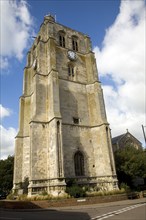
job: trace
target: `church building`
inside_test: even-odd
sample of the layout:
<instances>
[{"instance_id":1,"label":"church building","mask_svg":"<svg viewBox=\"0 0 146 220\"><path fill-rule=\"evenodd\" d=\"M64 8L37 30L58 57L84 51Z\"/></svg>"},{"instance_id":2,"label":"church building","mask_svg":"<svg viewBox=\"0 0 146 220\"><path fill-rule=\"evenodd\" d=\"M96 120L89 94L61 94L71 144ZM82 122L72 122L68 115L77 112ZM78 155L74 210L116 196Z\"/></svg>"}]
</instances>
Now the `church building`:
<instances>
[{"instance_id":1,"label":"church building","mask_svg":"<svg viewBox=\"0 0 146 220\"><path fill-rule=\"evenodd\" d=\"M39 32L30 50L27 55L27 63L24 70L23 89L23 93L20 100L19 130L15 140L15 157L14 170L13 191L20 191L22 184L27 178L28 182L28 195L31 196L45 191L49 194L56 196L61 195L65 192L67 179L73 179L82 186L87 186L93 190L110 190L117 189L117 180L111 141L110 130L106 115L102 88L98 77L95 56L92 50L90 37L87 35L60 24L55 21L54 17L48 15L45 16Z\"/></svg>"}]
</instances>

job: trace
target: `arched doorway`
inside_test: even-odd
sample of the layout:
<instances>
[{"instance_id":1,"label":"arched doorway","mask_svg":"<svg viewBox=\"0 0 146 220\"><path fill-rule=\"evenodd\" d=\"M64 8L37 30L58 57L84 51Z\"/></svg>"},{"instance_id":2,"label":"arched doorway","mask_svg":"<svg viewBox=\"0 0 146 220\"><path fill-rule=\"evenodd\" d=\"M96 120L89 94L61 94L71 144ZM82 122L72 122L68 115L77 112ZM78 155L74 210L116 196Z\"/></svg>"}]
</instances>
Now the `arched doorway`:
<instances>
[{"instance_id":1,"label":"arched doorway","mask_svg":"<svg viewBox=\"0 0 146 220\"><path fill-rule=\"evenodd\" d=\"M84 176L84 158L83 154L79 151L77 151L74 156L74 161L75 171L75 175L78 176Z\"/></svg>"}]
</instances>

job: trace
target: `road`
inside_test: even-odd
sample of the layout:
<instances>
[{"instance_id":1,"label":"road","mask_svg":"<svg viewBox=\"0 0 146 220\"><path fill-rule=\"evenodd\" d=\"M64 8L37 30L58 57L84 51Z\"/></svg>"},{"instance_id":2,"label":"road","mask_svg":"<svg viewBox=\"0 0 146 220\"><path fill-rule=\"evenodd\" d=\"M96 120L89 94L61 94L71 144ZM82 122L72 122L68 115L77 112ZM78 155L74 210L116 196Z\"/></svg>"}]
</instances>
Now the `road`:
<instances>
[{"instance_id":1,"label":"road","mask_svg":"<svg viewBox=\"0 0 146 220\"><path fill-rule=\"evenodd\" d=\"M145 220L146 218L146 199L142 198L144 199L127 200L115 202L106 203L102 204L86 205L75 206L70 207L56 208L44 210L22 210L13 211L7 210L0 210L0 220L54 220L106 220L104 219L111 220Z\"/></svg>"}]
</instances>

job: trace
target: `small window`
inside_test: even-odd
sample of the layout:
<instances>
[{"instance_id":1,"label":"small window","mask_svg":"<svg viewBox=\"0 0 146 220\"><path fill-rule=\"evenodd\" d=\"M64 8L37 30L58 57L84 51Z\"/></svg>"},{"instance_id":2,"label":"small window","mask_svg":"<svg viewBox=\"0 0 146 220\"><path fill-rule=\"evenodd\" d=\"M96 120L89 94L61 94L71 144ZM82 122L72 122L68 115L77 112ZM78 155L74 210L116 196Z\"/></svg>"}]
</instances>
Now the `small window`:
<instances>
[{"instance_id":1,"label":"small window","mask_svg":"<svg viewBox=\"0 0 146 220\"><path fill-rule=\"evenodd\" d=\"M65 48L65 33L64 32L60 32L59 35L59 44L60 46Z\"/></svg>"},{"instance_id":2,"label":"small window","mask_svg":"<svg viewBox=\"0 0 146 220\"><path fill-rule=\"evenodd\" d=\"M60 123L61 122L57 121L57 133L61 132L60 131Z\"/></svg>"},{"instance_id":3,"label":"small window","mask_svg":"<svg viewBox=\"0 0 146 220\"><path fill-rule=\"evenodd\" d=\"M72 39L72 48L74 51L78 51L78 44L77 39L78 38L74 37Z\"/></svg>"},{"instance_id":4,"label":"small window","mask_svg":"<svg viewBox=\"0 0 146 220\"><path fill-rule=\"evenodd\" d=\"M79 118L77 118L73 117L73 123L75 124L79 124Z\"/></svg>"}]
</instances>

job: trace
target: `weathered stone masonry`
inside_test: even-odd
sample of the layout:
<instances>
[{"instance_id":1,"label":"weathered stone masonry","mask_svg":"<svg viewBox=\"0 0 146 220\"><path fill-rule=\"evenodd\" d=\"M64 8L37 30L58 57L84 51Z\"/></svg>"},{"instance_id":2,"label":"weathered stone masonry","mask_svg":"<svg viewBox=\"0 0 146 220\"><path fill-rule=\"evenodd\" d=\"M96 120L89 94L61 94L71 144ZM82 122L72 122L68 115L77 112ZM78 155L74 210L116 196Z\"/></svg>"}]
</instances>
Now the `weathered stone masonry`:
<instances>
[{"instance_id":1,"label":"weathered stone masonry","mask_svg":"<svg viewBox=\"0 0 146 220\"><path fill-rule=\"evenodd\" d=\"M13 190L19 190L20 186L19 182L23 182L27 177L29 179L28 194L31 195L39 193L45 190L49 193L54 195L63 194L66 185L65 178L75 178L79 184L88 185L93 189L97 188L111 190L117 187L117 181L111 143L110 131L106 116L103 95L101 85L99 81L95 58L94 54L91 49L91 43L90 38L86 35L55 22L53 16L46 16L38 34L27 56L27 64L24 70L23 90L23 94L20 98L20 102L19 131L16 138L15 149L14 183Z\"/></svg>"}]
</instances>

